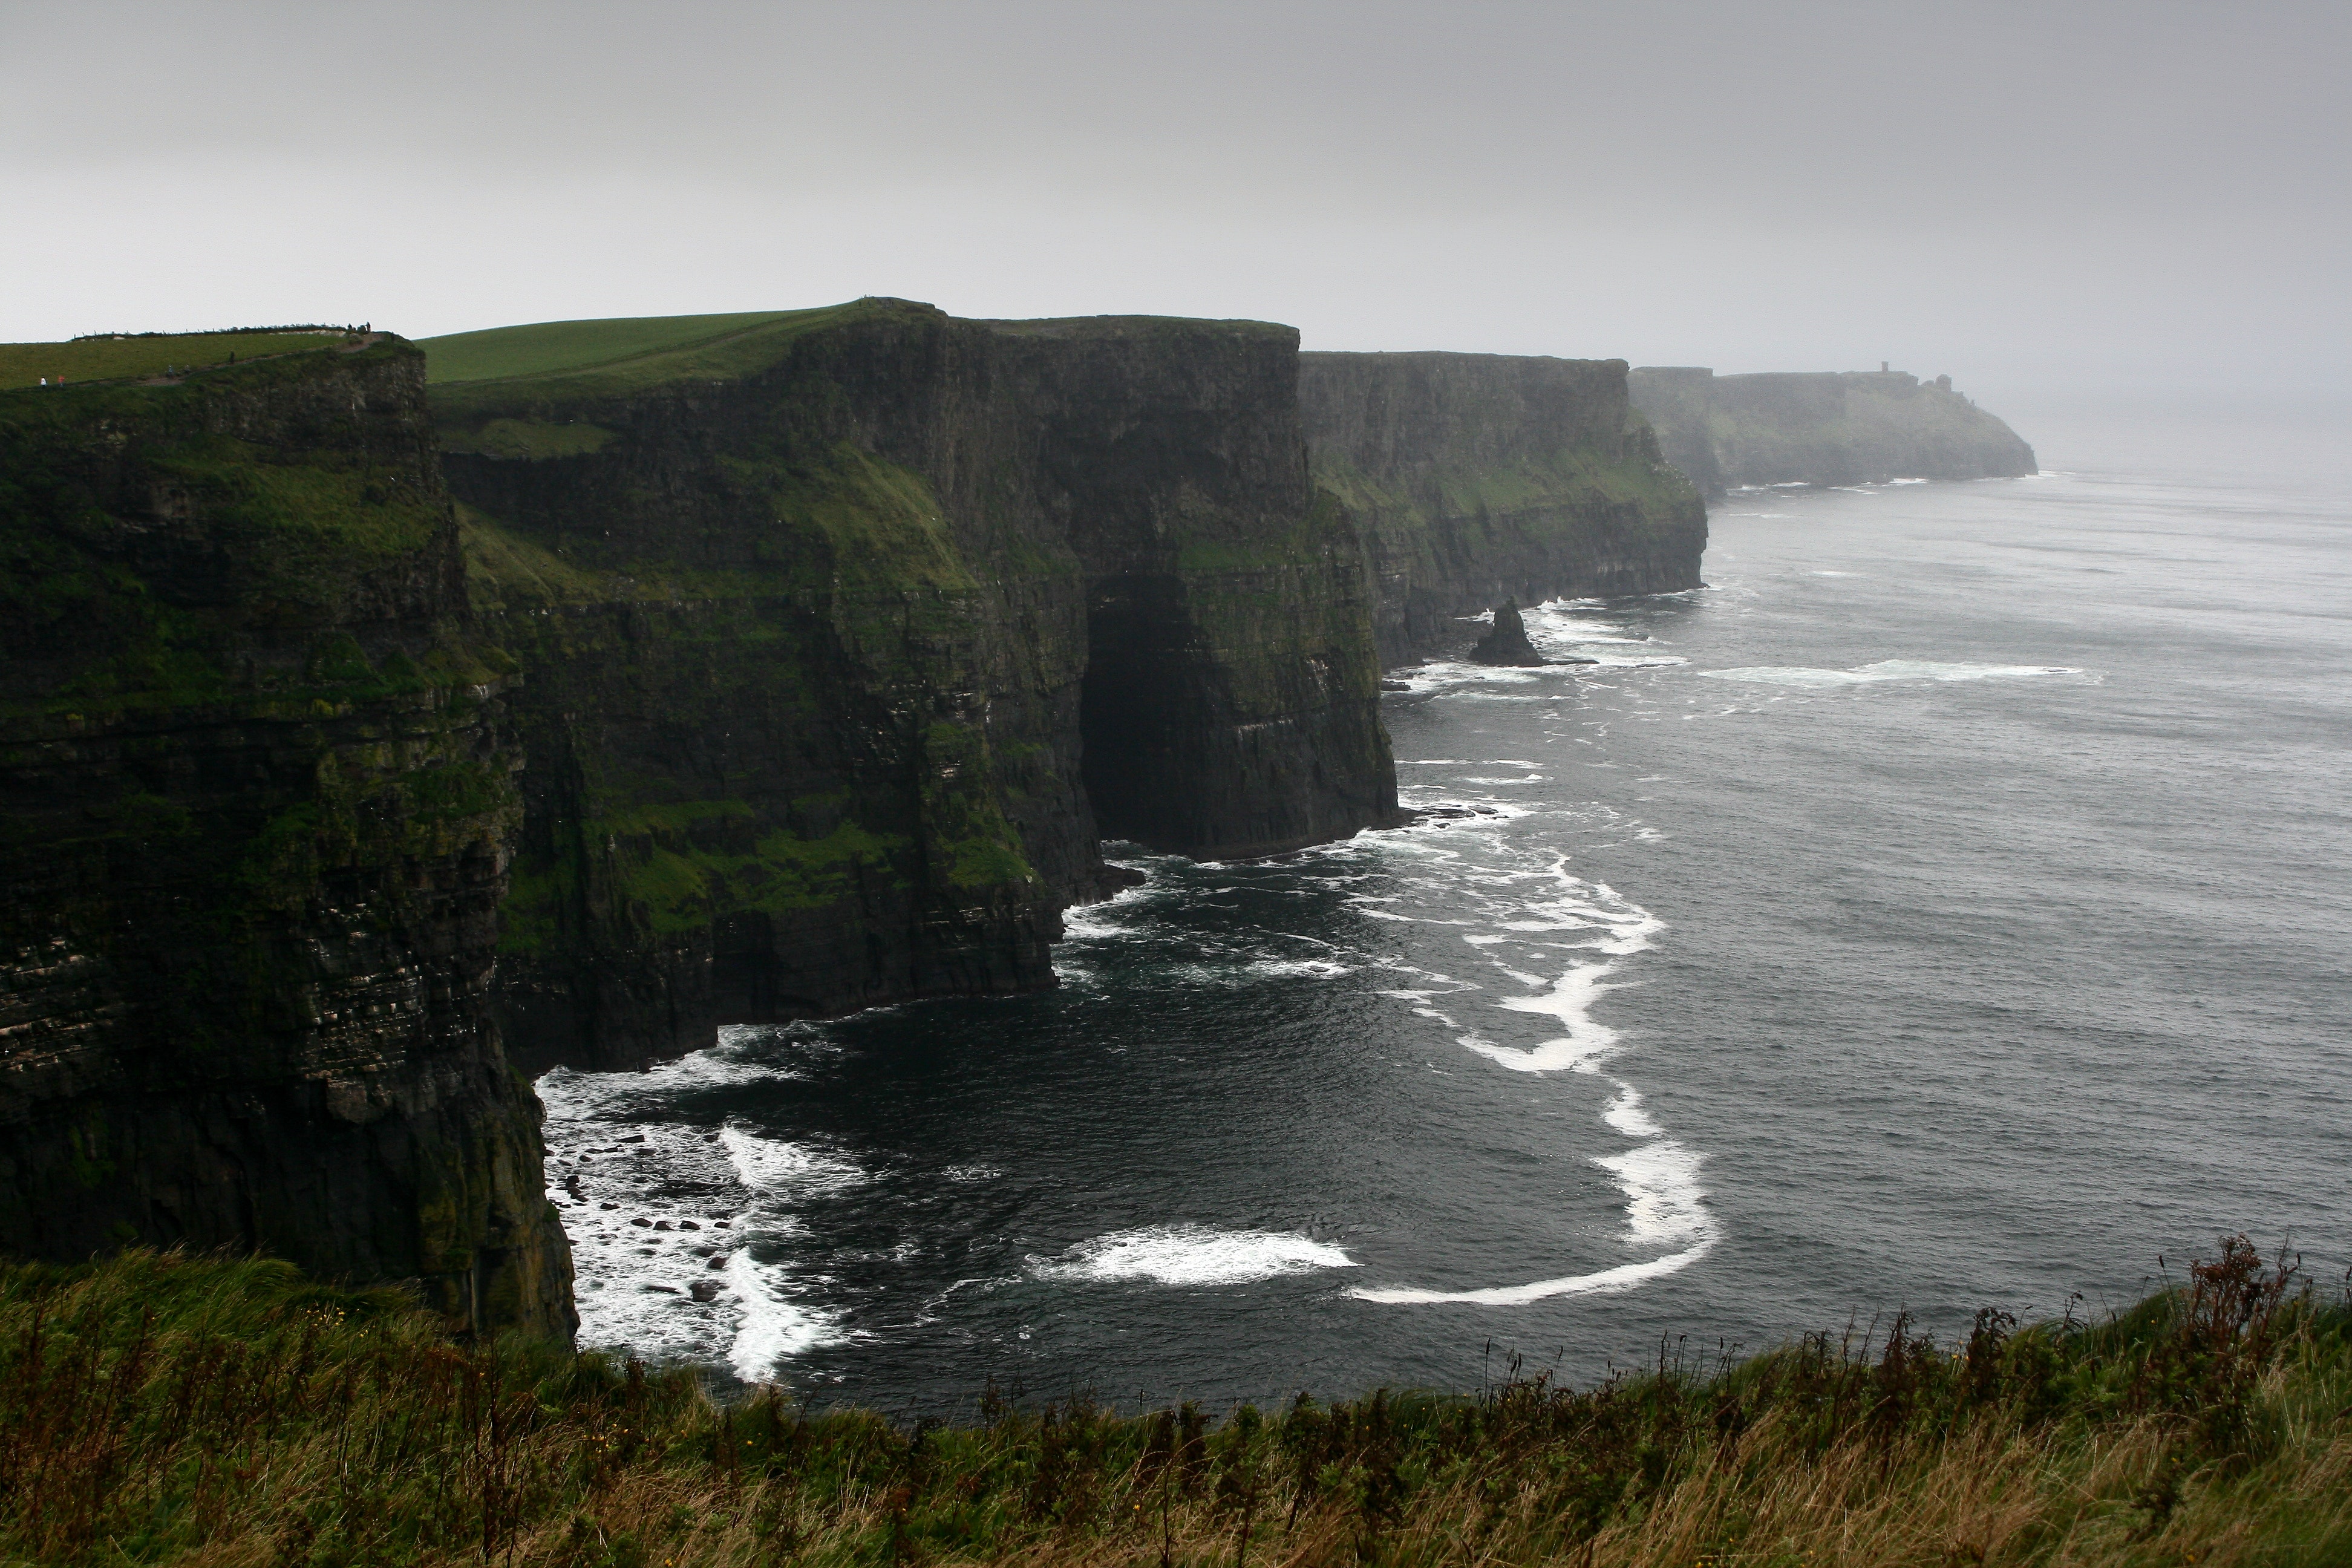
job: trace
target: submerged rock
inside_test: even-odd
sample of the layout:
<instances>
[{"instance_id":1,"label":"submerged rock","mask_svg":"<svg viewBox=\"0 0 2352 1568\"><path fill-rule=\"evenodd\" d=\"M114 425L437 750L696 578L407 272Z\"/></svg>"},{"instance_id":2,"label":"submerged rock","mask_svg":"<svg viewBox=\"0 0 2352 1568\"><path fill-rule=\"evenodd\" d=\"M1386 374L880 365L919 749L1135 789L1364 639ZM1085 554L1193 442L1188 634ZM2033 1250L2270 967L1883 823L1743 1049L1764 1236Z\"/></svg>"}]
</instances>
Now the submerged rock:
<instances>
[{"instance_id":1,"label":"submerged rock","mask_svg":"<svg viewBox=\"0 0 2352 1568\"><path fill-rule=\"evenodd\" d=\"M1537 667L1549 663L1533 647L1527 635L1522 616L1514 601L1507 600L1494 611L1493 629L1474 648L1469 657L1475 663L1503 667Z\"/></svg>"}]
</instances>

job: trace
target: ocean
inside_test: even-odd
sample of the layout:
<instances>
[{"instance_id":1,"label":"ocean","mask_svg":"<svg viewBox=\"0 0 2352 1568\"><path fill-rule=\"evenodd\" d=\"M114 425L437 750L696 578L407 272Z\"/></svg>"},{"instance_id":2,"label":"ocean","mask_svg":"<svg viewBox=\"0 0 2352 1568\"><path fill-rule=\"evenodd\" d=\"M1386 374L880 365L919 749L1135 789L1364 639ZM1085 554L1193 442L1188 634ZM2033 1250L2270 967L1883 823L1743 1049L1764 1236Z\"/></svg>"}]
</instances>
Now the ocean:
<instances>
[{"instance_id":1,"label":"ocean","mask_svg":"<svg viewBox=\"0 0 2352 1568\"><path fill-rule=\"evenodd\" d=\"M1072 911L1054 994L892 1007L842 1020L727 1031L718 1047L643 1073L547 1075L549 1180L576 1248L583 1342L902 1416L970 1415L984 1393L1042 1403L1083 1394L1122 1407L1354 1395L1378 1386L1471 1389L1517 1363L1575 1382L1893 1320L1954 1335L1979 1307L2077 1317L2133 1300L2239 1230L2339 1289L2352 1254L2352 509L2333 479L2224 476L2140 461L1999 480L1736 492L1715 508L1703 590L1528 610L1540 649L1595 662L1500 672L1442 659L1405 672L1385 704L1406 801L1423 820L1272 862L1223 865L1111 851L1148 879L1108 904Z\"/></svg>"}]
</instances>

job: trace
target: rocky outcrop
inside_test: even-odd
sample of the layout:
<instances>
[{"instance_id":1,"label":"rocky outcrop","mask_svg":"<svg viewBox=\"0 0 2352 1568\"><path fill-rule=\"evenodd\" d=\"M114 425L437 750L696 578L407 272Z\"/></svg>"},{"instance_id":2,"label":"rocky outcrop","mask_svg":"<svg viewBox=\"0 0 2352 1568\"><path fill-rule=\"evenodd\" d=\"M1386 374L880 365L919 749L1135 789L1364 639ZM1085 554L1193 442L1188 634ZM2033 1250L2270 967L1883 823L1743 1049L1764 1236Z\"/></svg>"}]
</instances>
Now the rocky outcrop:
<instances>
[{"instance_id":1,"label":"rocky outcrop","mask_svg":"<svg viewBox=\"0 0 2352 1568\"><path fill-rule=\"evenodd\" d=\"M1342 509L1310 488L1299 422L1294 331L1264 324L1127 319L975 323L902 301L871 301L727 326L709 341L618 363L436 385L448 480L466 505L472 583L484 629L521 663L514 723L530 761L498 984L510 1041L529 1061L613 1066L708 1045L720 1022L781 1020L922 996L1047 986L1060 909L1105 887L1100 836L1203 857L1272 853L1386 820L1395 803L1359 545Z\"/></svg>"},{"instance_id":2,"label":"rocky outcrop","mask_svg":"<svg viewBox=\"0 0 2352 1568\"><path fill-rule=\"evenodd\" d=\"M1317 353L1300 355L1299 395L1317 480L1341 499L1357 521L1374 592L1376 634L1383 661L1401 665L1462 640L1460 619L1510 601L1671 592L1697 586L1706 532L1704 501L1687 480L1664 460L1650 427L1628 399L1624 362L1435 353L1360 354Z\"/></svg>"},{"instance_id":3,"label":"rocky outcrop","mask_svg":"<svg viewBox=\"0 0 2352 1568\"><path fill-rule=\"evenodd\" d=\"M1516 602L1508 599L1495 608L1492 629L1475 645L1468 656L1471 662L1496 667L1538 667L1549 663L1528 639L1522 616Z\"/></svg>"},{"instance_id":4,"label":"rocky outcrop","mask_svg":"<svg viewBox=\"0 0 2352 1568\"><path fill-rule=\"evenodd\" d=\"M0 634L0 1252L71 1258L129 1242L270 1250L330 1278L404 1280L462 1325L570 1334L569 1249L542 1187L536 1100L506 1064L488 1008L497 913L520 806L502 693L510 664L467 630L457 534L424 418L424 356L394 339L145 384L104 384L0 393L0 577L8 599Z\"/></svg>"},{"instance_id":5,"label":"rocky outcrop","mask_svg":"<svg viewBox=\"0 0 2352 1568\"><path fill-rule=\"evenodd\" d=\"M1633 400L1656 427L1664 455L1709 494L1730 487L1793 483L1847 485L1907 478L1964 479L2036 473L2034 452L2004 424L1952 389L1948 375L1927 384L1906 373L1793 373L1718 376L1705 368L1646 367L1630 373Z\"/></svg>"}]
</instances>

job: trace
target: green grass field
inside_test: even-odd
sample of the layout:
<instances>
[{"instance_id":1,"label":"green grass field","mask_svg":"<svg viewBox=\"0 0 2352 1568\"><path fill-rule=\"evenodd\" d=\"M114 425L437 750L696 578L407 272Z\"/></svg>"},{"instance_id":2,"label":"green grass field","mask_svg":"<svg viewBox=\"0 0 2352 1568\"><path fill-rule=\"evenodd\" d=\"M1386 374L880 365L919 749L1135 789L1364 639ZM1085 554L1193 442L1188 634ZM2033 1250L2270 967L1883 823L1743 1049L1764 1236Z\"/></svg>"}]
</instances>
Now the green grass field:
<instances>
[{"instance_id":1,"label":"green grass field","mask_svg":"<svg viewBox=\"0 0 2352 1568\"><path fill-rule=\"evenodd\" d=\"M792 342L807 331L848 321L862 312L909 309L894 301L861 301L795 311L544 322L423 340L436 419L450 432L527 405L539 408L628 395L683 381L727 381L755 373L777 363Z\"/></svg>"},{"instance_id":2,"label":"green grass field","mask_svg":"<svg viewBox=\"0 0 2352 1568\"><path fill-rule=\"evenodd\" d=\"M0 389L37 385L41 380L75 382L152 376L163 374L167 367L201 367L226 363L231 353L243 360L331 346L349 340L345 332L333 331L289 332L220 332L120 338L87 338L69 342L0 344Z\"/></svg>"},{"instance_id":3,"label":"green grass field","mask_svg":"<svg viewBox=\"0 0 2352 1568\"><path fill-rule=\"evenodd\" d=\"M1745 1361L1662 1350L1655 1368L1578 1391L1517 1366L1499 1387L1212 1414L1192 1405L1122 1416L1079 1395L1038 1411L983 1397L967 1422L902 1427L868 1413L811 1413L773 1387L717 1404L687 1369L658 1372L512 1339L465 1344L394 1290L348 1291L308 1282L288 1265L137 1253L75 1268L0 1263L0 1564L514 1568L764 1568L770 1564L1034 1564L1043 1568L1905 1568L1940 1565L2326 1568L2352 1561L2352 1314L2232 1238L2184 1284L2108 1320L2024 1325L1990 1311L1950 1344L1909 1333L1907 1320L1818 1335Z\"/></svg>"},{"instance_id":4,"label":"green grass field","mask_svg":"<svg viewBox=\"0 0 2352 1568\"><path fill-rule=\"evenodd\" d=\"M785 317L809 312L762 311L729 314L551 321L491 329L419 340L428 357L428 381L440 384L560 374L702 345Z\"/></svg>"}]
</instances>

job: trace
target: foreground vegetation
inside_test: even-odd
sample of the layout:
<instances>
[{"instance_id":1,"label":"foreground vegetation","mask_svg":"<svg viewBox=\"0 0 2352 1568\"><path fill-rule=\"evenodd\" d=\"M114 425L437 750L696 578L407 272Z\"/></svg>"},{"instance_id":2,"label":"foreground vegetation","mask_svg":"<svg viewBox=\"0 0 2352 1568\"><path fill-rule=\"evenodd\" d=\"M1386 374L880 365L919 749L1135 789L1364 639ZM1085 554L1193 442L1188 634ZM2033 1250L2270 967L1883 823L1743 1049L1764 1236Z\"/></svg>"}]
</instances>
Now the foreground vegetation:
<instances>
[{"instance_id":1,"label":"foreground vegetation","mask_svg":"<svg viewBox=\"0 0 2352 1568\"><path fill-rule=\"evenodd\" d=\"M1987 1311L1963 1343L1938 1347L1898 1320L1884 1335L1819 1336L1754 1359L1693 1369L1674 1363L1584 1392L1518 1376L1475 1397L1394 1396L1211 1419L1194 1407L1123 1417L1085 1403L1029 1412L990 1402L974 1426L904 1429L866 1413L803 1414L777 1391L715 1405L692 1378L516 1341L460 1345L396 1293L323 1289L280 1264L134 1253L88 1268L0 1267L0 1562L53 1563L530 1563L674 1568L772 1563L2338 1563L2352 1561L2352 1316L2234 1237L2184 1286L2106 1321L2025 1327Z\"/></svg>"}]
</instances>

